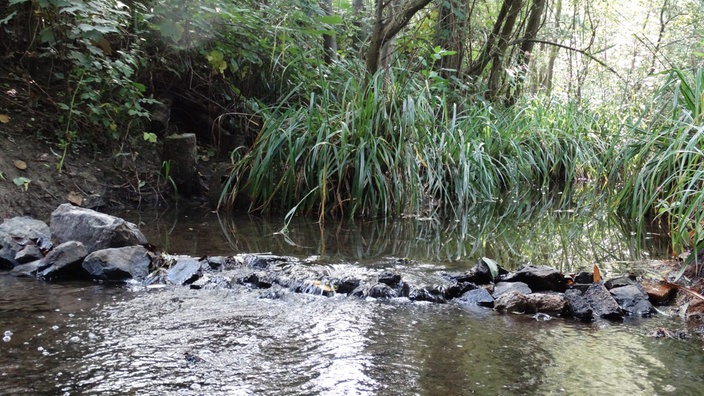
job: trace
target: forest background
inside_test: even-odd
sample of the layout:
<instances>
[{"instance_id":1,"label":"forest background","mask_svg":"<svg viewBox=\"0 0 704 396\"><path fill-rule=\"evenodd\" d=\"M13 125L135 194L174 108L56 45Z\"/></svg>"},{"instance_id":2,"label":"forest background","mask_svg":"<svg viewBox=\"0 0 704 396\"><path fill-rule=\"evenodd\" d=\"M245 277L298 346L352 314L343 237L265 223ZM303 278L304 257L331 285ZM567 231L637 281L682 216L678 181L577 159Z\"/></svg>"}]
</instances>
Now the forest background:
<instances>
[{"instance_id":1,"label":"forest background","mask_svg":"<svg viewBox=\"0 0 704 396\"><path fill-rule=\"evenodd\" d=\"M509 201L532 201L555 195L566 209L577 200L605 201L617 214L641 224L658 223L668 231L674 253L697 248L704 237L703 153L704 73L702 66L704 34L698 23L704 15L704 4L695 0L589 1L547 0L466 0L182 1L164 0L124 1L0 0L0 68L5 102L22 92L27 110L49 115L52 121L31 132L54 148L59 175L67 158L93 153L116 161L125 156L149 162L145 152L157 152L166 135L193 131L206 149L204 159L223 160L219 206L264 213L315 215L321 222L330 217L405 217L462 218L476 205L502 205ZM170 186L168 161L152 177L142 176L136 189L167 190ZM0 126L9 125L8 103L1 103ZM26 189L30 179L14 178L15 185Z\"/></svg>"}]
</instances>

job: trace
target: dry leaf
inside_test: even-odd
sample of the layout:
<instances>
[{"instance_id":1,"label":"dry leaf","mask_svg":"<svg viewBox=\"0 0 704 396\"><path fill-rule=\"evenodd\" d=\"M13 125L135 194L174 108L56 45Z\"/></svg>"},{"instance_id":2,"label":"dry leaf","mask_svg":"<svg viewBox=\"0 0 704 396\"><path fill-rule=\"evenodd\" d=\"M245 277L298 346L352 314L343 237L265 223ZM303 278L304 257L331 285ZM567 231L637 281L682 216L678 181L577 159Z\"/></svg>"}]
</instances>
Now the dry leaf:
<instances>
[{"instance_id":1,"label":"dry leaf","mask_svg":"<svg viewBox=\"0 0 704 396\"><path fill-rule=\"evenodd\" d=\"M10 119L10 117L6 114L0 114L0 123L8 123Z\"/></svg>"},{"instance_id":2,"label":"dry leaf","mask_svg":"<svg viewBox=\"0 0 704 396\"><path fill-rule=\"evenodd\" d=\"M83 202L83 198L81 194L74 191L70 191L68 194L67 198L69 202L77 206L81 206Z\"/></svg>"},{"instance_id":3,"label":"dry leaf","mask_svg":"<svg viewBox=\"0 0 704 396\"><path fill-rule=\"evenodd\" d=\"M593 270L593 282L596 283L601 282L602 278L601 277L600 271L597 265L595 263Z\"/></svg>"},{"instance_id":4,"label":"dry leaf","mask_svg":"<svg viewBox=\"0 0 704 396\"><path fill-rule=\"evenodd\" d=\"M16 168L20 170L24 170L27 169L27 163L21 160L14 160L13 163Z\"/></svg>"}]
</instances>

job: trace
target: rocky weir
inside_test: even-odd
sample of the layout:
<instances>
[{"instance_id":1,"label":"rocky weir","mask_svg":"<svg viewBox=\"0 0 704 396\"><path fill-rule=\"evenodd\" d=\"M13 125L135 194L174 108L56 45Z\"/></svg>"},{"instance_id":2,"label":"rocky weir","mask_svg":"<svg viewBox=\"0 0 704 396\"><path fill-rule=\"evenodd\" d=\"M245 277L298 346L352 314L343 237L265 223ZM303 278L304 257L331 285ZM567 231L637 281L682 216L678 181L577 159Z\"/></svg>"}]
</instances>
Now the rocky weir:
<instances>
[{"instance_id":1,"label":"rocky weir","mask_svg":"<svg viewBox=\"0 0 704 396\"><path fill-rule=\"evenodd\" d=\"M316 260L266 254L247 254L195 257L156 252L136 225L118 217L63 203L51 215L50 224L28 217L9 218L0 225L0 269L10 275L35 278L49 282L76 280L91 280L109 283L125 283L139 287L156 288L173 285L198 289L227 289L236 284L269 291L266 296L274 298L283 290L327 296L346 296L350 298L386 300L401 298L415 302L446 303L458 304L469 309L492 309L498 312L516 313L532 315L536 320L548 320L554 317L571 318L582 321L607 320L621 320L626 316L648 317L657 311L653 304L668 304L676 290L639 282L635 277L626 276L604 281L596 281L593 272L565 274L551 267L526 265L516 271L508 271L489 258L482 258L471 270L461 273L439 272L433 284L427 285L407 278L397 264L413 264L406 259L389 259L389 268L369 271L363 275L341 275L323 271L310 271Z\"/></svg>"}]
</instances>

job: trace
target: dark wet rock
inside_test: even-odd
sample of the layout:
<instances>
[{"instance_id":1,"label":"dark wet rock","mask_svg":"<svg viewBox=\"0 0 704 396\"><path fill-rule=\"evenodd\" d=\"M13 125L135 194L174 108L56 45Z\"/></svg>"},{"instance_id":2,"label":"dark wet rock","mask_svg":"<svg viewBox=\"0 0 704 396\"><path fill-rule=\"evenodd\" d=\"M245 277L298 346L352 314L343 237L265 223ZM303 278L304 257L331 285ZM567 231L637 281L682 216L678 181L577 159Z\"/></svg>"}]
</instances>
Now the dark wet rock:
<instances>
[{"instance_id":1,"label":"dark wet rock","mask_svg":"<svg viewBox=\"0 0 704 396\"><path fill-rule=\"evenodd\" d=\"M478 285L485 285L494 282L495 278L491 270L489 259L485 258L481 258L478 262L469 272L459 275L453 276L452 279L459 283L462 282L472 283ZM497 265L497 276L507 274L508 272L497 264L492 259L492 263Z\"/></svg>"},{"instance_id":2,"label":"dark wet rock","mask_svg":"<svg viewBox=\"0 0 704 396\"><path fill-rule=\"evenodd\" d=\"M273 282L272 278L265 272L259 273L253 273L248 276L241 279L241 283L245 283L257 288L269 288L272 286Z\"/></svg>"},{"instance_id":3,"label":"dark wet rock","mask_svg":"<svg viewBox=\"0 0 704 396\"><path fill-rule=\"evenodd\" d=\"M401 281L401 275L397 273L391 272L384 272L378 276L378 282L381 283L385 284L391 287L391 288L395 288L400 285L399 284Z\"/></svg>"},{"instance_id":4,"label":"dark wet rock","mask_svg":"<svg viewBox=\"0 0 704 396\"><path fill-rule=\"evenodd\" d=\"M228 262L231 258L226 257L222 256L210 256L205 259L205 261L212 270L220 270L225 269L226 266Z\"/></svg>"},{"instance_id":5,"label":"dark wet rock","mask_svg":"<svg viewBox=\"0 0 704 396\"><path fill-rule=\"evenodd\" d=\"M482 288L477 288L466 292L461 296L454 300L463 305L474 305L492 308L494 305L495 300L493 296L486 290Z\"/></svg>"},{"instance_id":6,"label":"dark wet rock","mask_svg":"<svg viewBox=\"0 0 704 396\"><path fill-rule=\"evenodd\" d=\"M15 255L15 259L18 264L24 264L39 260L44 257L39 247L33 243L32 243L25 246Z\"/></svg>"},{"instance_id":7,"label":"dark wet rock","mask_svg":"<svg viewBox=\"0 0 704 396\"><path fill-rule=\"evenodd\" d=\"M507 292L516 291L522 294L528 294L533 293L529 286L525 283L521 282L500 282L495 284L493 293L493 297L496 298Z\"/></svg>"},{"instance_id":8,"label":"dark wet rock","mask_svg":"<svg viewBox=\"0 0 704 396\"><path fill-rule=\"evenodd\" d=\"M646 291L639 285L628 285L611 289L610 292L623 311L627 315L633 315L646 317L651 316L654 311L654 309L648 298Z\"/></svg>"},{"instance_id":9,"label":"dark wet rock","mask_svg":"<svg viewBox=\"0 0 704 396\"><path fill-rule=\"evenodd\" d=\"M450 300L461 296L468 291L473 290L479 288L476 284L468 282L456 282L448 286L445 290L445 299Z\"/></svg>"},{"instance_id":10,"label":"dark wet rock","mask_svg":"<svg viewBox=\"0 0 704 396\"><path fill-rule=\"evenodd\" d=\"M45 222L27 217L16 217L4 220L0 226L0 269L9 269L21 263L17 262L16 255L26 246L37 241L46 240L50 234L49 227Z\"/></svg>"},{"instance_id":11,"label":"dark wet rock","mask_svg":"<svg viewBox=\"0 0 704 396\"><path fill-rule=\"evenodd\" d=\"M168 271L167 279L170 283L178 285L185 285L191 283L200 277L202 273L201 270L201 262L193 257L183 256L176 257L176 262Z\"/></svg>"},{"instance_id":12,"label":"dark wet rock","mask_svg":"<svg viewBox=\"0 0 704 396\"><path fill-rule=\"evenodd\" d=\"M83 243L76 241L69 241L60 244L52 249L41 261L38 273L39 277L49 280L86 279L87 274L83 269L81 265L88 252Z\"/></svg>"},{"instance_id":13,"label":"dark wet rock","mask_svg":"<svg viewBox=\"0 0 704 396\"><path fill-rule=\"evenodd\" d=\"M678 339L682 340L687 338L689 336L685 330L678 329L658 328L650 334L651 337L660 338L669 338Z\"/></svg>"},{"instance_id":14,"label":"dark wet rock","mask_svg":"<svg viewBox=\"0 0 704 396\"><path fill-rule=\"evenodd\" d=\"M141 246L130 246L126 247L102 249L89 254L82 263L82 267L90 274L91 278L98 280L113 281L120 281L132 278L138 280L142 280L147 277L152 259L150 252L145 248Z\"/></svg>"},{"instance_id":15,"label":"dark wet rock","mask_svg":"<svg viewBox=\"0 0 704 396\"><path fill-rule=\"evenodd\" d=\"M634 276L623 276L607 280L604 284L607 289L611 289L625 286L634 285L638 284L637 278Z\"/></svg>"},{"instance_id":16,"label":"dark wet rock","mask_svg":"<svg viewBox=\"0 0 704 396\"><path fill-rule=\"evenodd\" d=\"M557 270L551 267L545 266L534 266L528 265L515 272L510 273L501 279L505 282L522 282L528 285L529 288L535 292L542 291L557 291L561 292L566 290L566 282L563 275Z\"/></svg>"},{"instance_id":17,"label":"dark wet rock","mask_svg":"<svg viewBox=\"0 0 704 396\"><path fill-rule=\"evenodd\" d=\"M593 272L581 271L576 273L573 277L573 281L576 283L581 284L589 284L593 283Z\"/></svg>"},{"instance_id":18,"label":"dark wet rock","mask_svg":"<svg viewBox=\"0 0 704 396\"><path fill-rule=\"evenodd\" d=\"M337 293L344 294L349 294L358 287L362 284L360 279L350 278L343 278L337 283L336 288Z\"/></svg>"},{"instance_id":19,"label":"dark wet rock","mask_svg":"<svg viewBox=\"0 0 704 396\"><path fill-rule=\"evenodd\" d=\"M396 291L391 287L383 283L377 283L369 289L368 293L368 297L385 299L390 298L397 297Z\"/></svg>"},{"instance_id":20,"label":"dark wet rock","mask_svg":"<svg viewBox=\"0 0 704 396\"><path fill-rule=\"evenodd\" d=\"M578 289L574 288L565 291L564 295L570 305L570 309L574 317L583 321L588 322L594 320L593 312L592 308L588 300L584 296L584 292Z\"/></svg>"},{"instance_id":21,"label":"dark wet rock","mask_svg":"<svg viewBox=\"0 0 704 396\"><path fill-rule=\"evenodd\" d=\"M147 240L137 226L120 218L88 209L73 206L69 204L61 204L51 215L51 228L52 237L59 243L70 241L78 241L84 244L89 253L103 249L147 244Z\"/></svg>"},{"instance_id":22,"label":"dark wet rock","mask_svg":"<svg viewBox=\"0 0 704 396\"><path fill-rule=\"evenodd\" d=\"M584 296L592 310L595 317L612 320L621 320L623 317L623 312L618 304L611 294L601 282L597 283L592 283L588 289L584 294Z\"/></svg>"},{"instance_id":23,"label":"dark wet rock","mask_svg":"<svg viewBox=\"0 0 704 396\"><path fill-rule=\"evenodd\" d=\"M32 262L18 265L13 268L8 274L19 277L35 277L39 269L42 264L41 260L37 260Z\"/></svg>"},{"instance_id":24,"label":"dark wet rock","mask_svg":"<svg viewBox=\"0 0 704 396\"><path fill-rule=\"evenodd\" d=\"M510 291L499 296L494 303L494 309L500 311L526 313L551 313L564 316L568 316L570 312L570 307L568 302L562 293L542 293L522 294L517 291Z\"/></svg>"},{"instance_id":25,"label":"dark wet rock","mask_svg":"<svg viewBox=\"0 0 704 396\"><path fill-rule=\"evenodd\" d=\"M407 297L412 301L424 301L436 303L445 303L446 300L441 289L435 287L429 288L416 288L411 286L407 284L409 290L405 297Z\"/></svg>"}]
</instances>

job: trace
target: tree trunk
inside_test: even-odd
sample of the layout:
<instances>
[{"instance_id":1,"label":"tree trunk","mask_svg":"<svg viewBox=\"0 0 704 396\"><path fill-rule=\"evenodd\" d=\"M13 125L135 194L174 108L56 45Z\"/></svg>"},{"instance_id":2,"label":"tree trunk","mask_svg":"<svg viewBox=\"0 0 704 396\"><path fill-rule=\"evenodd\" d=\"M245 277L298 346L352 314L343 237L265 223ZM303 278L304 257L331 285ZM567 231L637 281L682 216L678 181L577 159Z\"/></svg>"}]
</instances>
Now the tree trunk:
<instances>
[{"instance_id":1,"label":"tree trunk","mask_svg":"<svg viewBox=\"0 0 704 396\"><path fill-rule=\"evenodd\" d=\"M382 52L384 45L393 39L398 33L402 29L406 26L414 15L433 0L410 0L405 2L399 7L397 12L393 12L392 7L389 7L390 2L384 2L384 0L377 0L373 29L366 55L366 67L369 75L374 74L379 68ZM385 10L389 11L388 12L385 18Z\"/></svg>"},{"instance_id":2,"label":"tree trunk","mask_svg":"<svg viewBox=\"0 0 704 396\"><path fill-rule=\"evenodd\" d=\"M529 65L535 43L535 39L540 28L545 4L545 0L534 0L531 7L526 28L518 57L518 72L521 77L517 82L516 89L512 91L507 99L507 103L511 104L515 104L522 91L523 86L527 77Z\"/></svg>"},{"instance_id":3,"label":"tree trunk","mask_svg":"<svg viewBox=\"0 0 704 396\"><path fill-rule=\"evenodd\" d=\"M323 34L324 59L325 63L329 65L336 58L337 54L337 43L335 35L329 34ZM324 14L328 16L332 15L332 0L323 0L321 4L320 3L322 10L326 13Z\"/></svg>"},{"instance_id":4,"label":"tree trunk","mask_svg":"<svg viewBox=\"0 0 704 396\"><path fill-rule=\"evenodd\" d=\"M464 57L464 46L466 34L466 13L462 9L464 6L460 0L440 1L438 12L438 19L436 35L437 37L436 42L441 49L455 52L455 54L443 56L439 61L437 65L441 75L445 78L452 76L458 76L461 70Z\"/></svg>"}]
</instances>

